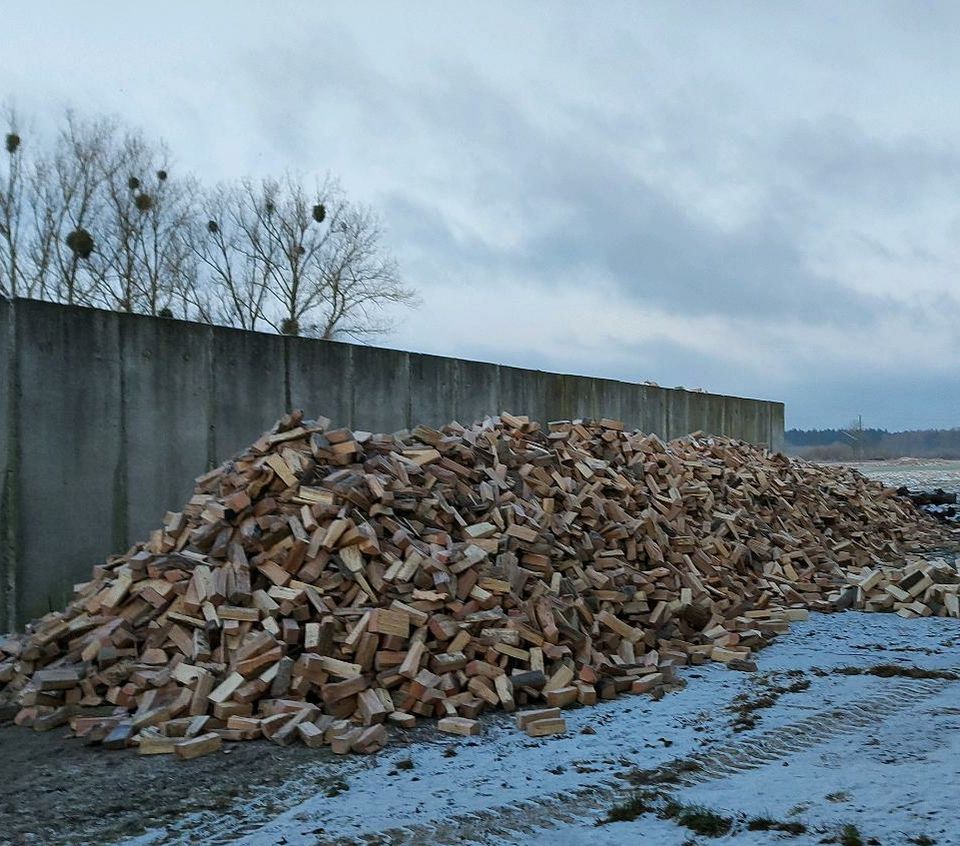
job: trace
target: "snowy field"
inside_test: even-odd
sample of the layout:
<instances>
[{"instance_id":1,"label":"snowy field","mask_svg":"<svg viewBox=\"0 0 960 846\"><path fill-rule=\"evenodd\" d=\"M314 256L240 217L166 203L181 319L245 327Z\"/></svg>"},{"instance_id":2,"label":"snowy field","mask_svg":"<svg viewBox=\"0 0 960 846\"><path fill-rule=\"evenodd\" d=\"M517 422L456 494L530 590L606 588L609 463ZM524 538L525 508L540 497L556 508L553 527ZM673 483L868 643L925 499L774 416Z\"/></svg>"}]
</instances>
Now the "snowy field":
<instances>
[{"instance_id":1,"label":"snowy field","mask_svg":"<svg viewBox=\"0 0 960 846\"><path fill-rule=\"evenodd\" d=\"M948 492L960 493L960 461L937 459L908 459L889 461L871 461L847 464L870 478L877 479L890 486L897 488L905 486L914 491L931 491L937 488L941 488Z\"/></svg>"},{"instance_id":2,"label":"snowy field","mask_svg":"<svg viewBox=\"0 0 960 846\"><path fill-rule=\"evenodd\" d=\"M757 674L737 673L717 664L684 669L685 688L657 702L638 695L566 712L568 733L540 740L527 739L504 714L485 723L483 738L468 739L421 732L413 743L392 745L374 759L319 757L313 775L332 786L319 793L303 772L259 801L188 819L124 843L241 843L249 846L366 843L588 844L592 846L643 843L677 846L715 841L650 812L631 821L597 824L610 810L638 794L634 781L660 777L672 761L679 773L656 785L664 800L703 805L731 821L731 830L714 842L740 844L837 842L843 825L855 826L865 843L960 843L956 809L960 795L960 680L836 674L837 667L869 668L887 664L938 670L960 670L960 621L944 619L905 620L890 614L845 613L813 616L759 654ZM757 721L753 728L736 732L738 696L752 697L773 690L772 705L748 713ZM748 820L759 816L806 827L801 835L747 830Z\"/></svg>"}]
</instances>

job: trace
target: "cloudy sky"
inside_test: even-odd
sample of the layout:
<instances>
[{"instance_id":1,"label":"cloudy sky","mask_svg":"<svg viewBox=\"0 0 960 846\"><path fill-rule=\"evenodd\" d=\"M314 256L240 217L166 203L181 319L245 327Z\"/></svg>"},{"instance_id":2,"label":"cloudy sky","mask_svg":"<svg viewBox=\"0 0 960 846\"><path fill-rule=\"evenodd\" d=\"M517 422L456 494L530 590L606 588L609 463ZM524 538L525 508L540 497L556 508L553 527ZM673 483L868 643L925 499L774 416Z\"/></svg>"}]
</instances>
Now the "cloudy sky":
<instances>
[{"instance_id":1,"label":"cloudy sky","mask_svg":"<svg viewBox=\"0 0 960 846\"><path fill-rule=\"evenodd\" d=\"M864 425L904 428L960 426L960 62L960 6L954 3L497 3L333 3L174 2L138 4L99 1L89 4L46 2L8 7L0 34L0 94L43 125L69 104L87 113L114 113L167 141L180 165L210 180L281 173L336 174L352 196L379 209L406 280L421 291L423 307L399 318L390 346L539 368L784 400L788 426L829 427L863 414Z\"/></svg>"}]
</instances>

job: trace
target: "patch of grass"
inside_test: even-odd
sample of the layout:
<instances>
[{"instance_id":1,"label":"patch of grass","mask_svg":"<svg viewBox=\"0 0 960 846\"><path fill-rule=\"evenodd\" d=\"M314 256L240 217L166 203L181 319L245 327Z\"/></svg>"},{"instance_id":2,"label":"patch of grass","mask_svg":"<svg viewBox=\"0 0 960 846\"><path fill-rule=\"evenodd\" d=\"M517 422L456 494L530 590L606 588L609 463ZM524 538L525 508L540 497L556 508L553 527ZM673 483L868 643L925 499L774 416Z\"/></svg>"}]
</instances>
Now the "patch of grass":
<instances>
[{"instance_id":1,"label":"patch of grass","mask_svg":"<svg viewBox=\"0 0 960 846\"><path fill-rule=\"evenodd\" d=\"M349 786L346 780L342 778L336 778L326 787L325 794L328 798L334 798L349 790Z\"/></svg>"},{"instance_id":2,"label":"patch of grass","mask_svg":"<svg viewBox=\"0 0 960 846\"><path fill-rule=\"evenodd\" d=\"M612 807L605 818L597 821L597 825L615 822L631 821L644 814L655 813L662 819L673 820L676 824L687 828L699 835L717 837L729 833L732 828L734 820L701 805L683 804L659 790L642 790L635 793L626 801Z\"/></svg>"},{"instance_id":3,"label":"patch of grass","mask_svg":"<svg viewBox=\"0 0 960 846\"><path fill-rule=\"evenodd\" d=\"M690 829L698 834L714 837L720 836L729 832L732 826L732 819L721 815L709 809L700 806L686 807L677 815L676 820L679 824Z\"/></svg>"},{"instance_id":4,"label":"patch of grass","mask_svg":"<svg viewBox=\"0 0 960 846\"><path fill-rule=\"evenodd\" d=\"M745 731L756 727L759 721L759 715L755 712L773 707L784 694L802 692L810 687L810 681L802 677L788 684L779 684L773 676L765 675L759 677L755 683L762 689L753 695L745 693L736 697L731 708L736 715L732 723L732 728L738 732ZM804 671L791 671L785 674L791 677L802 676Z\"/></svg>"},{"instance_id":5,"label":"patch of grass","mask_svg":"<svg viewBox=\"0 0 960 846\"><path fill-rule=\"evenodd\" d=\"M937 842L936 840L924 834L921 834L908 839L910 843L915 844L915 846L935 846Z\"/></svg>"},{"instance_id":6,"label":"patch of grass","mask_svg":"<svg viewBox=\"0 0 960 846\"><path fill-rule=\"evenodd\" d=\"M408 758L397 761L394 765L397 770L410 770L414 769L414 763L411 758Z\"/></svg>"},{"instance_id":7,"label":"patch of grass","mask_svg":"<svg viewBox=\"0 0 960 846\"><path fill-rule=\"evenodd\" d=\"M785 833L797 836L806 832L807 828L803 823L797 822L788 822L786 823L780 823L777 830Z\"/></svg>"},{"instance_id":8,"label":"patch of grass","mask_svg":"<svg viewBox=\"0 0 960 846\"><path fill-rule=\"evenodd\" d=\"M792 822L785 822L766 817L755 817L747 822L747 829L753 831L776 831L796 836L806 832L806 826L802 823L794 821Z\"/></svg>"},{"instance_id":9,"label":"patch of grass","mask_svg":"<svg viewBox=\"0 0 960 846\"><path fill-rule=\"evenodd\" d=\"M615 822L634 821L638 816L655 811L654 807L651 803L652 795L647 792L638 792L624 802L613 806L608 811L606 817L598 821L597 825Z\"/></svg>"},{"instance_id":10,"label":"patch of grass","mask_svg":"<svg viewBox=\"0 0 960 846\"><path fill-rule=\"evenodd\" d=\"M864 846L864 841L858 829L855 825L847 823L841 829L839 839L840 846Z\"/></svg>"},{"instance_id":11,"label":"patch of grass","mask_svg":"<svg viewBox=\"0 0 960 846\"><path fill-rule=\"evenodd\" d=\"M626 777L631 783L640 786L647 786L665 784L674 784L678 782L683 774L696 772L702 769L702 765L696 761L684 759L676 759L655 769L643 770L635 769Z\"/></svg>"},{"instance_id":12,"label":"patch of grass","mask_svg":"<svg viewBox=\"0 0 960 846\"><path fill-rule=\"evenodd\" d=\"M912 666L889 664L882 664L867 668L854 667L850 666L836 668L832 671L837 674L852 676L853 675L870 675L883 678L903 677L913 679L925 679L956 680L960 679L957 673L945 670L932 670Z\"/></svg>"},{"instance_id":13,"label":"patch of grass","mask_svg":"<svg viewBox=\"0 0 960 846\"><path fill-rule=\"evenodd\" d=\"M732 827L733 819L722 815L708 808L698 805L685 805L674 800L668 800L662 807L659 815L665 819L673 819L676 823L693 831L697 834L712 837L718 837L729 832Z\"/></svg>"},{"instance_id":14,"label":"patch of grass","mask_svg":"<svg viewBox=\"0 0 960 846\"><path fill-rule=\"evenodd\" d=\"M699 762L691 760L680 760L667 765L672 767L677 773L687 773L698 772L704 768Z\"/></svg>"}]
</instances>

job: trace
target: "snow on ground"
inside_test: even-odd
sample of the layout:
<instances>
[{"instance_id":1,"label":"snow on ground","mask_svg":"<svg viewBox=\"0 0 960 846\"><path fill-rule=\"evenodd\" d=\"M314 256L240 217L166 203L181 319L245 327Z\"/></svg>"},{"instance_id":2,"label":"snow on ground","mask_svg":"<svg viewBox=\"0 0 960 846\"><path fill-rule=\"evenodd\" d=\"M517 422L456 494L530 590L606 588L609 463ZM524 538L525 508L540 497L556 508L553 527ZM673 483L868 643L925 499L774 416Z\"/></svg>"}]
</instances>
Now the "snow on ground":
<instances>
[{"instance_id":1,"label":"snow on ground","mask_svg":"<svg viewBox=\"0 0 960 846\"><path fill-rule=\"evenodd\" d=\"M896 488L905 486L914 491L931 491L937 488L942 488L948 492L960 492L960 461L939 459L902 459L891 461L869 461L847 464L870 478L879 480L889 486Z\"/></svg>"},{"instance_id":2,"label":"snow on ground","mask_svg":"<svg viewBox=\"0 0 960 846\"><path fill-rule=\"evenodd\" d=\"M706 763L700 783L664 785L678 802L700 804L735 819L732 832L715 842L732 846L778 843L806 846L835 838L841 825L855 824L867 844L960 843L960 682L880 678L868 675L817 674L814 670L891 664L960 671L960 621L947 619L906 620L891 614L846 613L813 616L759 654L757 674L737 673L715 664L683 669L687 687L658 701L632 696L566 712L567 734L534 741L517 730L510 715L485 718L482 738L463 739L418 729L373 759L318 754L316 765L266 794L216 815L203 814L125 842L125 846L157 846L170 843L240 843L249 846L315 846L326 843L462 843L603 846L626 844L704 844L712 840L648 813L628 822L597 824L609 809L634 794L626 775L684 759ZM891 485L960 490L960 462L866 462L856 468ZM758 724L748 731L734 732L732 705L737 695L762 692L766 678L782 683L809 681L809 688L781 695L773 706L756 712ZM807 832L798 836L746 830L746 821L757 816L805 824ZM316 781L330 787L317 794Z\"/></svg>"},{"instance_id":3,"label":"snow on ground","mask_svg":"<svg viewBox=\"0 0 960 846\"><path fill-rule=\"evenodd\" d=\"M716 841L724 844L818 843L848 822L886 846L926 834L940 844L960 844L956 813L960 792L960 682L814 673L814 668L865 667L891 663L941 669L960 669L960 621L939 618L910 620L887 614L813 615L760 654L758 674L738 673L714 663L681 671L688 686L658 702L637 695L566 712L567 734L534 741L515 729L509 715L485 721L483 737L467 739L431 733L407 746L392 745L374 759L318 757L317 771L342 782L338 795L319 794L291 783L279 787L268 804L231 809L220 816L131 840L129 844L233 842L254 846L360 842L586 844L661 843L667 846L710 840L648 813L630 822L595 825L598 819L633 791L624 776L685 758L726 766L727 771L696 784L664 786L680 802L701 804L739 818L733 833ZM776 680L809 680L809 689L783 694L773 706L756 712L759 724L749 731L733 732L730 706L736 695L758 690L771 672ZM744 830L744 820L759 815L806 824L809 833L796 837ZM741 772L743 756L764 755L769 763ZM371 838L376 832L389 832L384 841Z\"/></svg>"},{"instance_id":4,"label":"snow on ground","mask_svg":"<svg viewBox=\"0 0 960 846\"><path fill-rule=\"evenodd\" d=\"M960 844L960 822L956 813L960 795L960 688L955 682L936 695L888 719L878 719L858 734L835 737L784 760L753 770L674 792L678 801L705 806L727 816L747 819L758 816L805 824L809 833L794 837L741 829L721 840L726 844L765 844L783 839L799 845L821 843L825 835L835 834L844 824L855 824L865 841L874 838L882 844L909 843L924 835L939 844ZM588 823L536 837L528 843L603 846L627 843L681 844L692 836L690 831L648 814L633 822L608 824L599 828ZM794 712L809 705L800 693L781 710ZM790 652L779 649L779 658Z\"/></svg>"}]
</instances>

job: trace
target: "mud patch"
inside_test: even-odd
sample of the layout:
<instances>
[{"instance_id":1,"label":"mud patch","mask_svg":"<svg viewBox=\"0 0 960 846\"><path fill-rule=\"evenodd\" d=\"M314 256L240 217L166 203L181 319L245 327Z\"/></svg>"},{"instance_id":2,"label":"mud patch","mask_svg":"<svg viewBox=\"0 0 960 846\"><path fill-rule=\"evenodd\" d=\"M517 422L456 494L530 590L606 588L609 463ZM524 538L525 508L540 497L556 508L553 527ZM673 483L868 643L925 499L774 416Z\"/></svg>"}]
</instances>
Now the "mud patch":
<instances>
[{"instance_id":1,"label":"mud patch","mask_svg":"<svg viewBox=\"0 0 960 846\"><path fill-rule=\"evenodd\" d=\"M884 664L865 668L849 666L834 668L830 670L823 670L815 667L811 672L819 676L834 674L851 676L856 675L868 675L885 678L935 679L952 681L960 679L960 674L949 670L929 669L912 666L889 664Z\"/></svg>"},{"instance_id":2,"label":"mud patch","mask_svg":"<svg viewBox=\"0 0 960 846\"><path fill-rule=\"evenodd\" d=\"M292 778L300 778L305 788L322 795L339 786L337 777L316 766L326 759L342 772L344 762L325 751L296 747L282 748L259 742L230 745L225 753L183 762L170 756L145 756L94 749L60 731L37 733L17 727L4 727L0 729L0 783L4 784L0 796L0 843L4 846L70 846L82 842L108 842L138 835L150 829L166 829L172 822L192 816L203 817L226 815L239 803L248 806L265 802L275 788Z\"/></svg>"}]
</instances>

